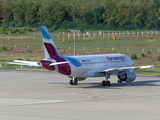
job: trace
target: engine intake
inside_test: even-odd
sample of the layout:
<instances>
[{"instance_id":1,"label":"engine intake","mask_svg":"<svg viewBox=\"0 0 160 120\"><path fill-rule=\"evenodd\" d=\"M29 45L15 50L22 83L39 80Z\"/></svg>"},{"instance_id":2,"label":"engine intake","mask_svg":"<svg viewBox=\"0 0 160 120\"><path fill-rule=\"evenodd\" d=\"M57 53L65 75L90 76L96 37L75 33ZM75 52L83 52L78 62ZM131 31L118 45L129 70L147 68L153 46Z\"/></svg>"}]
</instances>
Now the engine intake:
<instances>
[{"instance_id":1,"label":"engine intake","mask_svg":"<svg viewBox=\"0 0 160 120\"><path fill-rule=\"evenodd\" d=\"M136 73L135 72L130 70L130 71L121 72L121 73L116 76L122 81L129 82L130 82L134 81L136 78Z\"/></svg>"}]
</instances>

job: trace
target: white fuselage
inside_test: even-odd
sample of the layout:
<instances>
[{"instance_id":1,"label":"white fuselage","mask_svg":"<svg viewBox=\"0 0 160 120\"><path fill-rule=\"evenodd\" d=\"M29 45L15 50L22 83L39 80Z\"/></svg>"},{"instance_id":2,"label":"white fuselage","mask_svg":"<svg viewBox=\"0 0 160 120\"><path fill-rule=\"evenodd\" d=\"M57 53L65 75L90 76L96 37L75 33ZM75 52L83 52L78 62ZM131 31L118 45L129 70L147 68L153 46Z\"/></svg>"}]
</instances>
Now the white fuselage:
<instances>
[{"instance_id":1,"label":"white fuselage","mask_svg":"<svg viewBox=\"0 0 160 120\"><path fill-rule=\"evenodd\" d=\"M104 54L100 55L91 55L75 56L69 56L72 58L76 59L78 63L76 64L81 64L78 66L77 67L75 62L70 61L69 65L71 66L71 76L82 77L95 77L95 72L102 70L108 69L110 68L114 68L129 67L134 66L134 63L129 56L122 54ZM94 73L93 74L93 75L90 74Z\"/></svg>"}]
</instances>

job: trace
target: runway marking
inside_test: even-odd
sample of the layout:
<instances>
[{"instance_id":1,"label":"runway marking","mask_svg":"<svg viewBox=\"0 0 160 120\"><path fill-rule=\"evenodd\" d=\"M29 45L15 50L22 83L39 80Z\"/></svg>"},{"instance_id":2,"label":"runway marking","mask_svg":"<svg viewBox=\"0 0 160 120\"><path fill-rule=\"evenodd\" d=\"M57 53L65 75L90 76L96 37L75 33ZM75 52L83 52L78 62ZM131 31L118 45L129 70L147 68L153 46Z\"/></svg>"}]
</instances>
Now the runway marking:
<instances>
[{"instance_id":1,"label":"runway marking","mask_svg":"<svg viewBox=\"0 0 160 120\"><path fill-rule=\"evenodd\" d=\"M0 107L6 107L19 106L34 105L43 104L58 103L68 102L70 100L48 100L34 99L22 99L8 98L0 98Z\"/></svg>"},{"instance_id":2,"label":"runway marking","mask_svg":"<svg viewBox=\"0 0 160 120\"><path fill-rule=\"evenodd\" d=\"M28 93L26 94L33 95L43 95L45 93Z\"/></svg>"},{"instance_id":3,"label":"runway marking","mask_svg":"<svg viewBox=\"0 0 160 120\"><path fill-rule=\"evenodd\" d=\"M142 92L126 92L124 93L131 94L142 94Z\"/></svg>"},{"instance_id":4,"label":"runway marking","mask_svg":"<svg viewBox=\"0 0 160 120\"><path fill-rule=\"evenodd\" d=\"M46 76L42 77L31 77L20 79L9 80L12 82L20 81L29 80L35 80L45 78L45 79L48 78L52 78L54 76Z\"/></svg>"}]
</instances>

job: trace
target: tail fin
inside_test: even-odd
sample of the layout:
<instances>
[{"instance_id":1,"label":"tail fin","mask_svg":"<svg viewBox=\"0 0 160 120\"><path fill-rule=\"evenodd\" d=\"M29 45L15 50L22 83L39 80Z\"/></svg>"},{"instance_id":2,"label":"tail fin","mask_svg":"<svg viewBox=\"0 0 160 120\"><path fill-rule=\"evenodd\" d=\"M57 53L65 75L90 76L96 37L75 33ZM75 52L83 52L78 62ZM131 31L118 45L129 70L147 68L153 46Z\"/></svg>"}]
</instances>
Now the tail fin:
<instances>
[{"instance_id":1,"label":"tail fin","mask_svg":"<svg viewBox=\"0 0 160 120\"><path fill-rule=\"evenodd\" d=\"M42 26L40 27L42 34L42 39L44 47L45 58L49 58L60 57L60 54L57 49L55 44L54 43L50 34L46 26Z\"/></svg>"}]
</instances>

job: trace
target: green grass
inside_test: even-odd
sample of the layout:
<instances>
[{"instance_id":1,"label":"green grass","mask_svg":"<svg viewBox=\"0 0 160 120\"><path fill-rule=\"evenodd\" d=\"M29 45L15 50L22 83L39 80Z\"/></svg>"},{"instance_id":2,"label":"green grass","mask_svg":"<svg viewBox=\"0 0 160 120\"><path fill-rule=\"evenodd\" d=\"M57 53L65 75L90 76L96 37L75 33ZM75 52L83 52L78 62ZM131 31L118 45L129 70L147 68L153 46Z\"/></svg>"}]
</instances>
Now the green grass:
<instances>
[{"instance_id":1,"label":"green grass","mask_svg":"<svg viewBox=\"0 0 160 120\"><path fill-rule=\"evenodd\" d=\"M160 77L160 67L157 66L154 68L140 69L134 71L138 74L147 75L151 75Z\"/></svg>"},{"instance_id":2,"label":"green grass","mask_svg":"<svg viewBox=\"0 0 160 120\"><path fill-rule=\"evenodd\" d=\"M95 36L96 39L92 39L84 40L80 39L78 42L78 37L76 37L76 51L78 55L87 54L98 54L119 53L126 54L129 56L136 55L138 59L134 59L135 65L148 65L155 64L157 68L151 69L135 70L140 74L149 74L159 76L160 74L160 62L158 59L160 56L160 49L159 52L160 46L160 39L141 39L140 35L138 39L132 39L128 40L126 34L126 39L124 40L108 40L108 36L106 34L105 38L104 36L100 36L101 38L102 39L98 40L98 36ZM24 35L14 35L8 36L0 35L0 49L2 49L1 45L5 46L9 51L16 49L17 48L27 48L26 53L19 51L14 54L8 55L10 54L3 54L1 50L0 54L0 64L2 64L2 68L7 67L7 68L14 67L19 68L19 66L11 65L6 66L4 62L5 61L12 61L16 59L26 60L37 61L43 59L44 57L42 46L42 41L41 34L40 32L37 32L33 33L28 33ZM63 36L57 36L58 33L50 33L53 38L57 47L62 55L73 55L73 41L63 41ZM26 38L23 36L32 36ZM16 48L15 47L16 44Z\"/></svg>"}]
</instances>

